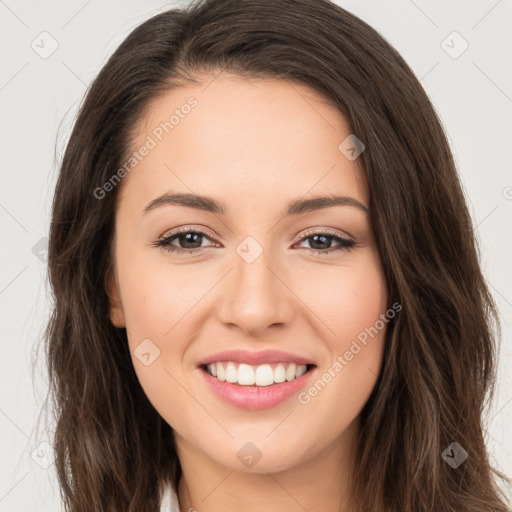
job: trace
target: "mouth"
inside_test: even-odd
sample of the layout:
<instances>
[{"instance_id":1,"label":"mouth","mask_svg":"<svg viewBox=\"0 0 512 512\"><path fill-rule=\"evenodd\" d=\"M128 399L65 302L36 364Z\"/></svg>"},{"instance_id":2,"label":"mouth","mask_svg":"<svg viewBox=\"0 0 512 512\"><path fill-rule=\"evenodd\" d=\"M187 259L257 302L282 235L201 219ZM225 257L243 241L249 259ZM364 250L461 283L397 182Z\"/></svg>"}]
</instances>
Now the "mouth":
<instances>
[{"instance_id":1,"label":"mouth","mask_svg":"<svg viewBox=\"0 0 512 512\"><path fill-rule=\"evenodd\" d=\"M266 387L293 381L316 368L315 364L297 364L293 362L288 362L268 363L257 365L252 365L235 361L219 361L200 365L200 369L216 380L240 386L259 387Z\"/></svg>"},{"instance_id":2,"label":"mouth","mask_svg":"<svg viewBox=\"0 0 512 512\"><path fill-rule=\"evenodd\" d=\"M209 355L197 363L198 374L206 385L206 390L225 403L240 409L255 410L271 409L288 401L313 380L318 372L317 364L303 356L279 350L269 350L255 351L240 349L234 349Z\"/></svg>"}]
</instances>

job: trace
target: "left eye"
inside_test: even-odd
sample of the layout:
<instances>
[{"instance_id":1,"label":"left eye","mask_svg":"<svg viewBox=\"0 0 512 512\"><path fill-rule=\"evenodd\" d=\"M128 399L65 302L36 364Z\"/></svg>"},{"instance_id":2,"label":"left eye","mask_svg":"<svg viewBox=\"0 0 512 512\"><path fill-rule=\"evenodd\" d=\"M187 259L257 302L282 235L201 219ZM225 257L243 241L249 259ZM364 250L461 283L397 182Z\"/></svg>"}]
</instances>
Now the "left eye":
<instances>
[{"instance_id":1,"label":"left eye","mask_svg":"<svg viewBox=\"0 0 512 512\"><path fill-rule=\"evenodd\" d=\"M316 232L318 233L310 234L302 238L301 242L309 240L309 244L315 246L310 249L319 253L330 253L339 250L351 250L356 244L355 240L347 239L335 234L323 232ZM337 242L338 246L331 250L332 239ZM324 249L331 249L328 251ZM327 245L330 247L325 247Z\"/></svg>"},{"instance_id":2,"label":"left eye","mask_svg":"<svg viewBox=\"0 0 512 512\"><path fill-rule=\"evenodd\" d=\"M203 231L189 230L172 234L158 241L154 245L160 247L170 252L185 253L198 253L204 248L202 245L203 238L211 240ZM313 232L302 238L298 243L303 243L307 241L313 246L308 249L318 254L328 254L335 251L344 250L349 250L357 245L355 241L350 239L344 238L336 234L327 232ZM171 243L177 240L182 247L177 247ZM333 241L337 242L338 246L334 248L331 247Z\"/></svg>"}]
</instances>

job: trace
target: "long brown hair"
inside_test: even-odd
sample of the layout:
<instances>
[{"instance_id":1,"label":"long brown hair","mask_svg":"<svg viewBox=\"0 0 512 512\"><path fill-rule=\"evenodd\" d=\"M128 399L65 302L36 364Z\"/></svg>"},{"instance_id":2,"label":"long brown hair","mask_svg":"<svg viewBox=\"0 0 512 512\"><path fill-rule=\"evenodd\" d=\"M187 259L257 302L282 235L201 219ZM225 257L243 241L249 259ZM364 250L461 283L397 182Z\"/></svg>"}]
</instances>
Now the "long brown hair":
<instances>
[{"instance_id":1,"label":"long brown hair","mask_svg":"<svg viewBox=\"0 0 512 512\"><path fill-rule=\"evenodd\" d=\"M170 481L176 490L182 472L173 443L172 430L146 398L133 369L125 331L111 324L106 283L112 264L111 244L118 187L100 197L96 193L119 169L131 150L135 127L153 100L174 88L199 82L197 77L227 71L244 77L275 78L310 86L337 107L366 148L360 158L369 185L371 220L389 290L388 304L399 302L403 309L387 330L383 367L373 393L363 410L354 502L357 510L390 512L451 511L507 511L488 458L483 433L483 419L495 378L496 343L500 331L497 310L482 274L472 224L454 162L443 128L424 90L404 60L372 27L328 0L198 0L185 9L173 9L154 16L133 30L103 67L86 94L64 153L54 196L49 244L49 276L54 302L44 337L50 382L49 392L57 420L54 441L57 473L66 512L157 510L162 482ZM467 461L453 469L441 455L455 441L468 453Z\"/></svg>"}]
</instances>

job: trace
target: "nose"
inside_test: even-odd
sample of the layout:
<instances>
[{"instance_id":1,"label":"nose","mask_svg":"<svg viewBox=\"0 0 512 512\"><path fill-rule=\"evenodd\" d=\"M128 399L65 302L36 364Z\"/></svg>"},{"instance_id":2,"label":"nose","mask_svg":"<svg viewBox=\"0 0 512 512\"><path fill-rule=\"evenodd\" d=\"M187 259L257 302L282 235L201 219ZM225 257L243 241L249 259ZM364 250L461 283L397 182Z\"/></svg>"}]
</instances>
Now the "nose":
<instances>
[{"instance_id":1,"label":"nose","mask_svg":"<svg viewBox=\"0 0 512 512\"><path fill-rule=\"evenodd\" d=\"M217 309L219 319L225 325L231 328L238 328L247 336L261 337L271 327L282 328L291 323L296 307L294 307L294 295L287 282L287 274L276 258L272 259L269 251L263 251L255 260L245 259L237 253L233 257L233 269L226 277L222 291L219 305Z\"/></svg>"}]
</instances>

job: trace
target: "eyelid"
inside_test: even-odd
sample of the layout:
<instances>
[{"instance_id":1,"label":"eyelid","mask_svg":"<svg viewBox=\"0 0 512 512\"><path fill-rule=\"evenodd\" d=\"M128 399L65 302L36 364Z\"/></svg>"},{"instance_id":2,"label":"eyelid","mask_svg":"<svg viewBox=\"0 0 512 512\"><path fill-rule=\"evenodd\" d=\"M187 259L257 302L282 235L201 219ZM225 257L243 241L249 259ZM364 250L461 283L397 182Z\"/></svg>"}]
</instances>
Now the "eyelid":
<instances>
[{"instance_id":1,"label":"eyelid","mask_svg":"<svg viewBox=\"0 0 512 512\"><path fill-rule=\"evenodd\" d=\"M348 233L339 231L332 228L315 227L309 228L305 231L299 233L294 239L294 244L303 240L304 238L320 234L325 234L341 238L355 242L355 238ZM183 232L187 233L196 230L205 233L212 243L214 239L219 238L213 231L201 225L186 225L164 232L159 238L159 240L164 240L177 235Z\"/></svg>"},{"instance_id":2,"label":"eyelid","mask_svg":"<svg viewBox=\"0 0 512 512\"><path fill-rule=\"evenodd\" d=\"M177 228L173 228L175 229L165 231L158 239L166 239L172 236L185 232L198 231L203 232L208 235L208 238L218 238L216 234L211 230L201 225L187 225Z\"/></svg>"},{"instance_id":3,"label":"eyelid","mask_svg":"<svg viewBox=\"0 0 512 512\"><path fill-rule=\"evenodd\" d=\"M349 240L355 242L355 238L347 232L343 232L332 228L314 227L315 228L310 228L304 232L300 232L298 236L298 242L305 238L316 235L321 234L327 234L333 236L342 238L348 241Z\"/></svg>"},{"instance_id":4,"label":"eyelid","mask_svg":"<svg viewBox=\"0 0 512 512\"><path fill-rule=\"evenodd\" d=\"M171 231L170 233L154 242L151 245L179 255L188 255L192 258L203 254L209 249L214 248L217 244L215 236L209 236L210 230L208 228L193 226L182 226ZM329 256L337 253L341 251L349 252L355 248L359 247L359 243L351 235L347 236L329 228L322 228L317 227L313 228L309 228L306 232L302 232L297 242L292 245L294 246L315 236L326 236L337 241L338 247L333 249L329 248L328 250L312 249L304 248L320 256ZM179 237L180 233L193 233L198 234L204 238L209 239L213 244L203 248L185 249L172 246L170 242Z\"/></svg>"}]
</instances>

